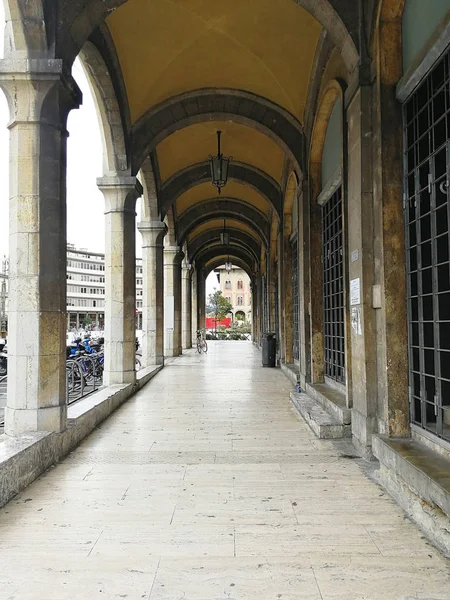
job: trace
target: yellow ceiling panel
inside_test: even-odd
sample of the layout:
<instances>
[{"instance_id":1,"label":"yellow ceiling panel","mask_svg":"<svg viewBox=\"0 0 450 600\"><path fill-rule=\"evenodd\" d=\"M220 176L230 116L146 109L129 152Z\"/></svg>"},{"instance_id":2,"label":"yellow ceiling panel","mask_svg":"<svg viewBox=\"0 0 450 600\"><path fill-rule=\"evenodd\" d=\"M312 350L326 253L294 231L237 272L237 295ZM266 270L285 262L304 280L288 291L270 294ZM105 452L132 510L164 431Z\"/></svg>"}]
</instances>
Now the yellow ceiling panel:
<instances>
[{"instance_id":1,"label":"yellow ceiling panel","mask_svg":"<svg viewBox=\"0 0 450 600\"><path fill-rule=\"evenodd\" d=\"M203 223L199 225L189 233L188 240L190 241L207 231L215 229L223 229L224 225L224 219L210 219L212 220ZM244 223L236 219L226 219L225 224L227 229L236 229L247 233L256 240L260 241L259 235L251 227Z\"/></svg>"},{"instance_id":2,"label":"yellow ceiling panel","mask_svg":"<svg viewBox=\"0 0 450 600\"><path fill-rule=\"evenodd\" d=\"M158 161L162 182L189 165L206 161L208 155L217 153L217 130L222 130L221 149L225 156L232 156L233 161L246 163L256 167L263 171L280 183L282 175L284 160L284 152L275 142L255 129L228 121L210 121L189 126L174 133L157 146Z\"/></svg>"},{"instance_id":3,"label":"yellow ceiling panel","mask_svg":"<svg viewBox=\"0 0 450 600\"><path fill-rule=\"evenodd\" d=\"M203 183L193 187L182 194L176 201L176 211L178 216L191 207L196 203L214 198L220 200L221 197L232 198L244 201L257 208L268 216L270 209L270 203L258 192L254 189L248 186L229 179L227 184L222 190L222 196L218 196L216 190L211 183Z\"/></svg>"},{"instance_id":4,"label":"yellow ceiling panel","mask_svg":"<svg viewBox=\"0 0 450 600\"><path fill-rule=\"evenodd\" d=\"M303 113L311 70L321 26L309 13L290 0L228 0L224 3L201 0L129 0L108 17L107 22L116 48L124 77L133 123L150 108L174 95L201 88L214 87L241 89L263 96L284 107L302 121Z\"/></svg>"}]
</instances>

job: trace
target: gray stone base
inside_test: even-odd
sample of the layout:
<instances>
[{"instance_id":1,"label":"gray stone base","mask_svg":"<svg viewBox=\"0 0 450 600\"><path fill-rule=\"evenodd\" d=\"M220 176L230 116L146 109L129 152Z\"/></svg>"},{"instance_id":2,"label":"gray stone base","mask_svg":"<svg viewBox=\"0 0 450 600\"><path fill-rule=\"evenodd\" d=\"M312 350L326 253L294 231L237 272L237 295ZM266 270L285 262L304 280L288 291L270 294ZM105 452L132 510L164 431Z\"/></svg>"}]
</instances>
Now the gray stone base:
<instances>
[{"instance_id":1,"label":"gray stone base","mask_svg":"<svg viewBox=\"0 0 450 600\"><path fill-rule=\"evenodd\" d=\"M440 549L445 555L450 556L450 461L414 439L390 439L374 434L372 443L373 452L380 462L380 467L376 474L378 481L402 507L408 515Z\"/></svg>"},{"instance_id":2,"label":"gray stone base","mask_svg":"<svg viewBox=\"0 0 450 600\"><path fill-rule=\"evenodd\" d=\"M337 439L345 437L351 437L351 425L341 423L335 416L326 411L322 404L318 402L307 394L303 393L291 392L290 395L291 400L306 422L318 438L325 439Z\"/></svg>"},{"instance_id":3,"label":"gray stone base","mask_svg":"<svg viewBox=\"0 0 450 600\"><path fill-rule=\"evenodd\" d=\"M297 386L299 382L299 367L295 364L286 364L282 362L281 362L280 366L282 371L295 386Z\"/></svg>"},{"instance_id":4,"label":"gray stone base","mask_svg":"<svg viewBox=\"0 0 450 600\"><path fill-rule=\"evenodd\" d=\"M15 437L4 435L0 437L0 507L5 505L10 499L25 488L41 474L51 466L59 461L72 450L104 420L124 402L161 370L163 366L152 366L138 371L136 385L126 384L118 384L100 390L68 407L67 414L67 429L61 433L49 433L45 432L33 433Z\"/></svg>"},{"instance_id":5,"label":"gray stone base","mask_svg":"<svg viewBox=\"0 0 450 600\"><path fill-rule=\"evenodd\" d=\"M344 394L324 384L316 384L312 385L306 382L305 387L306 393L322 405L324 409L336 418L338 422L344 425L350 425L352 421L352 409L348 408L346 404L346 398Z\"/></svg>"}]
</instances>

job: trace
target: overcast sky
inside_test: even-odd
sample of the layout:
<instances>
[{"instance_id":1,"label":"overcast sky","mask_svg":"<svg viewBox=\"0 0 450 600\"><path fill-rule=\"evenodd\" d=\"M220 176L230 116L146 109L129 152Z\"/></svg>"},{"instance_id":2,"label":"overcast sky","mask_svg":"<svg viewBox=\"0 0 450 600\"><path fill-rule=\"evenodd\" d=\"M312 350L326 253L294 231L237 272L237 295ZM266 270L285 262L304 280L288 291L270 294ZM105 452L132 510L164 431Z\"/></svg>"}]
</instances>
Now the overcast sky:
<instances>
[{"instance_id":1,"label":"overcast sky","mask_svg":"<svg viewBox=\"0 0 450 600\"><path fill-rule=\"evenodd\" d=\"M69 114L68 127L69 131L67 177L68 242L73 243L78 247L104 253L104 201L103 196L96 186L96 178L102 175L103 153L100 130L95 105L82 67L78 60L74 64L72 73L83 93L83 104L78 110L74 110ZM8 196L9 132L7 126L9 119L9 112L4 94L0 89L0 258L8 254ZM3 0L0 0L0 56L3 57L3 45L4 15ZM207 279L207 294L211 293L214 287L218 287L217 280L213 273ZM139 232L136 237L137 245L137 255L141 256L140 246L141 238ZM136 209L139 215L139 204Z\"/></svg>"}]
</instances>

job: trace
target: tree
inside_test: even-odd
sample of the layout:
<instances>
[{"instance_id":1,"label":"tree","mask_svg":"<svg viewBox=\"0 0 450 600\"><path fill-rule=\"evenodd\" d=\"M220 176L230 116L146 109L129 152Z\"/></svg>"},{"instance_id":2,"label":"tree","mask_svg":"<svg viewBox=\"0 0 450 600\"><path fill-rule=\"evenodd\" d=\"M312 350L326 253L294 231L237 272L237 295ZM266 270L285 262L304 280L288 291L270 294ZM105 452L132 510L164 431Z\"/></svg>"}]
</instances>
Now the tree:
<instances>
[{"instance_id":1,"label":"tree","mask_svg":"<svg viewBox=\"0 0 450 600\"><path fill-rule=\"evenodd\" d=\"M213 315L215 324L215 332L217 328L217 322L219 322L229 314L233 310L233 306L231 304L223 295L221 290L214 290L214 292L208 296L208 303L206 309L208 313Z\"/></svg>"}]
</instances>

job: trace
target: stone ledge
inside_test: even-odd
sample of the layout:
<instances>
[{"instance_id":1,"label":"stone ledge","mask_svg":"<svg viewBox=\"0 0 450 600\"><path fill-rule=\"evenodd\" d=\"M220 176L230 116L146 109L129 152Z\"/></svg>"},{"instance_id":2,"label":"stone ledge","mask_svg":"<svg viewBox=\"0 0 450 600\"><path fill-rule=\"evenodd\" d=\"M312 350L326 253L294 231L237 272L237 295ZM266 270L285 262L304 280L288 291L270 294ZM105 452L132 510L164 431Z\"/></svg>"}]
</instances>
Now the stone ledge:
<instances>
[{"instance_id":1,"label":"stone ledge","mask_svg":"<svg viewBox=\"0 0 450 600\"><path fill-rule=\"evenodd\" d=\"M314 384L314 385L306 383L305 390L309 396L313 398L323 406L325 410L333 415L337 418L338 422L344 425L351 425L351 420L352 410L347 407L345 395L325 384Z\"/></svg>"},{"instance_id":2,"label":"stone ledge","mask_svg":"<svg viewBox=\"0 0 450 600\"><path fill-rule=\"evenodd\" d=\"M290 397L291 401L300 413L308 425L318 438L323 439L337 439L345 437L351 437L351 425L346 425L339 422L337 418L326 411L320 403L305 393L291 392Z\"/></svg>"},{"instance_id":3,"label":"stone ledge","mask_svg":"<svg viewBox=\"0 0 450 600\"><path fill-rule=\"evenodd\" d=\"M136 385L130 384L114 385L100 390L79 401L68 408L67 423L67 429L60 433L39 432L27 434L19 437L12 437L5 435L0 437L0 507L3 506L17 494L24 489L52 465L59 461L72 450L104 420L163 368L161 364L143 369L139 372Z\"/></svg>"},{"instance_id":4,"label":"stone ledge","mask_svg":"<svg viewBox=\"0 0 450 600\"><path fill-rule=\"evenodd\" d=\"M374 434L372 445L373 453L380 463L380 468L377 475L380 482L402 507L411 519L415 521L446 555L450 555L450 461L419 442L409 438L405 439L394 439Z\"/></svg>"},{"instance_id":5,"label":"stone ledge","mask_svg":"<svg viewBox=\"0 0 450 600\"><path fill-rule=\"evenodd\" d=\"M298 385L300 376L299 373L299 367L295 364L291 364L281 363L281 369L282 371L291 382L296 386Z\"/></svg>"}]
</instances>

